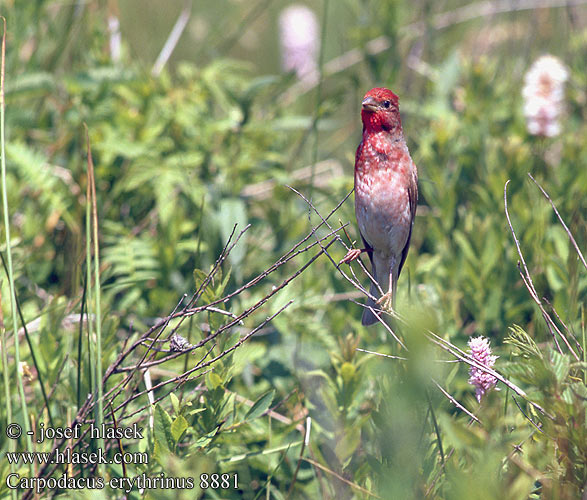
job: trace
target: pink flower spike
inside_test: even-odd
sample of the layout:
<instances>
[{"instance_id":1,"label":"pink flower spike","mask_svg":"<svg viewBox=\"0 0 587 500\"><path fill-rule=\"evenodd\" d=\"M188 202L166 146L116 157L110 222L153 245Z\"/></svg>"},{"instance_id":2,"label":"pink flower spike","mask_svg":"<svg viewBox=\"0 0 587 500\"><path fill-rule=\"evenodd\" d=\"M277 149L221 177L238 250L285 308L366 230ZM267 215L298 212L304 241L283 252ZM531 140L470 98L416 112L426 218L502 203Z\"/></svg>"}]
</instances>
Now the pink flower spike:
<instances>
[{"instance_id":1,"label":"pink flower spike","mask_svg":"<svg viewBox=\"0 0 587 500\"><path fill-rule=\"evenodd\" d=\"M480 337L470 339L468 343L471 353L472 358L479 363L488 368L493 368L498 356L492 355L488 339ZM474 386L476 390L476 397L479 403L482 397L486 392L495 387L497 380L495 377L485 372L478 368L471 366L469 372L469 378L468 383Z\"/></svg>"},{"instance_id":2,"label":"pink flower spike","mask_svg":"<svg viewBox=\"0 0 587 500\"><path fill-rule=\"evenodd\" d=\"M316 14L308 7L302 4L293 4L283 10L279 17L280 42L282 57L282 66L285 71L295 71L297 76L301 79L317 70L317 57L320 45L319 34L319 25Z\"/></svg>"}]
</instances>

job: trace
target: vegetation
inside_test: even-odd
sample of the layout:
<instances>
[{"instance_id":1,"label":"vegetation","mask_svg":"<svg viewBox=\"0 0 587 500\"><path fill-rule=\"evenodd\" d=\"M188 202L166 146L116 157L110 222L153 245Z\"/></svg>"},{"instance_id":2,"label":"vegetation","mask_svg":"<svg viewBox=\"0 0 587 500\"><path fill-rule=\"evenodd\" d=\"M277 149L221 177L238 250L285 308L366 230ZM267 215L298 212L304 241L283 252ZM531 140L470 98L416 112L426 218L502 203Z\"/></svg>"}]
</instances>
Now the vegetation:
<instances>
[{"instance_id":1,"label":"vegetation","mask_svg":"<svg viewBox=\"0 0 587 500\"><path fill-rule=\"evenodd\" d=\"M185 489L122 489L45 487L38 496L69 498L292 498L579 499L587 486L587 346L585 326L587 214L586 19L579 6L518 10L504 2L493 2L494 12L456 2L405 4L394 0L314 2L321 25L320 79L281 73L270 44L284 1L193 3L182 44L160 72L150 70L156 54L138 43L146 33L126 32L125 16L136 14L143 20L180 14L181 7L162 14L158 2L147 8L117 2L2 1L0 12L7 20L3 126L6 202L0 248L6 271L1 277L2 402L0 410L0 498L34 498L33 491L10 489L19 479L30 478L167 478ZM352 198L354 152L360 138L359 102L373 86L389 86L399 95L404 130L420 175L420 200L409 257L399 283L398 316L368 329L360 325L368 265L337 266L358 235ZM526 69L545 51L562 59L569 74L561 133L549 139L527 132L521 90ZM66 450L69 445L77 453L142 453L126 464L11 464L7 452ZM500 382L478 402L469 379L468 339L480 336L490 338ZM129 438L97 440L88 435L37 442L38 435L7 438L8 423L35 429L98 425L145 430ZM114 58L107 20L120 15L122 26L121 56ZM171 25L152 34L162 47Z\"/></svg>"}]
</instances>

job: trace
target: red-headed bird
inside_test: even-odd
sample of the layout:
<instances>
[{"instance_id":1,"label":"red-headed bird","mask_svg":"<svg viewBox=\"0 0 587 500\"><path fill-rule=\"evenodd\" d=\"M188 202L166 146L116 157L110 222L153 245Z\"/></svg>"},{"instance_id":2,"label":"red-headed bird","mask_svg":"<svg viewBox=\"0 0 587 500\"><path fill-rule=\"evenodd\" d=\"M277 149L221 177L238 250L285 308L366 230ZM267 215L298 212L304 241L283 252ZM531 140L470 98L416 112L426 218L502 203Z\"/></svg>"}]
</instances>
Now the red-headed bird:
<instances>
[{"instance_id":1,"label":"red-headed bird","mask_svg":"<svg viewBox=\"0 0 587 500\"><path fill-rule=\"evenodd\" d=\"M354 176L356 218L365 248L350 250L340 263L349 263L363 252L368 252L372 267L372 274L384 293L382 297L377 287L371 282L370 292L378 301L368 300L366 305L377 310L380 303L386 309L394 307L398 278L407 256L417 205L417 168L411 158L403 135L398 98L393 92L385 88L373 88L363 97L361 114L363 126L362 139L356 152ZM362 317L362 325L370 325L378 321L371 309L365 308Z\"/></svg>"}]
</instances>

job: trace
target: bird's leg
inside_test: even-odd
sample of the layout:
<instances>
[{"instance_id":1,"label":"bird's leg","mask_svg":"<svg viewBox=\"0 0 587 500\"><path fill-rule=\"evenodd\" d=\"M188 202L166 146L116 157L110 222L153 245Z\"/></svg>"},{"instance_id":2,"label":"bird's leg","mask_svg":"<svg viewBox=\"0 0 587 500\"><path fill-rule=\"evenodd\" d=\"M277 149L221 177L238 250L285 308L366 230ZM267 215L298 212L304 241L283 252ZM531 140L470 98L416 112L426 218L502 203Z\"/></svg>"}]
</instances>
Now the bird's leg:
<instances>
[{"instance_id":1,"label":"bird's leg","mask_svg":"<svg viewBox=\"0 0 587 500\"><path fill-rule=\"evenodd\" d=\"M365 248L361 249L350 249L344 257L340 260L339 264L345 264L343 263L349 264L353 261L357 259L362 253L372 251L372 250L368 248Z\"/></svg>"},{"instance_id":2,"label":"bird's leg","mask_svg":"<svg viewBox=\"0 0 587 500\"><path fill-rule=\"evenodd\" d=\"M384 294L377 300L376 304L381 306L383 310L389 312L393 312L394 299L393 274L393 270L394 266L392 264L389 276L389 280L388 291Z\"/></svg>"},{"instance_id":3,"label":"bird's leg","mask_svg":"<svg viewBox=\"0 0 587 500\"><path fill-rule=\"evenodd\" d=\"M381 306L382 309L388 312L394 311L393 310L393 293L391 289L389 289L386 293L381 296L376 302L376 304Z\"/></svg>"}]
</instances>

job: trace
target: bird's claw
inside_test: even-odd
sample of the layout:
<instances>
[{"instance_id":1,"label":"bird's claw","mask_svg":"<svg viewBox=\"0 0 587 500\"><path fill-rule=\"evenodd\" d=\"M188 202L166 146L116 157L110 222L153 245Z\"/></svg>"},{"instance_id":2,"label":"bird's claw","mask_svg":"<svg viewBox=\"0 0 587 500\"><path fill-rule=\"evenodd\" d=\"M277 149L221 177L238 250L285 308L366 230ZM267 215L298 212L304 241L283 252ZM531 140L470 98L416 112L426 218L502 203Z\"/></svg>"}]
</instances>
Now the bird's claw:
<instances>
[{"instance_id":1,"label":"bird's claw","mask_svg":"<svg viewBox=\"0 0 587 500\"><path fill-rule=\"evenodd\" d=\"M360 249L352 249L347 252L347 253L339 263L340 264L345 264L343 263L349 264L353 261L357 259L362 252L362 250Z\"/></svg>"},{"instance_id":2,"label":"bird's claw","mask_svg":"<svg viewBox=\"0 0 587 500\"><path fill-rule=\"evenodd\" d=\"M387 312L393 312L393 300L392 291L388 291L388 292L381 296L376 302L376 304L381 306L382 310L386 311Z\"/></svg>"}]
</instances>

